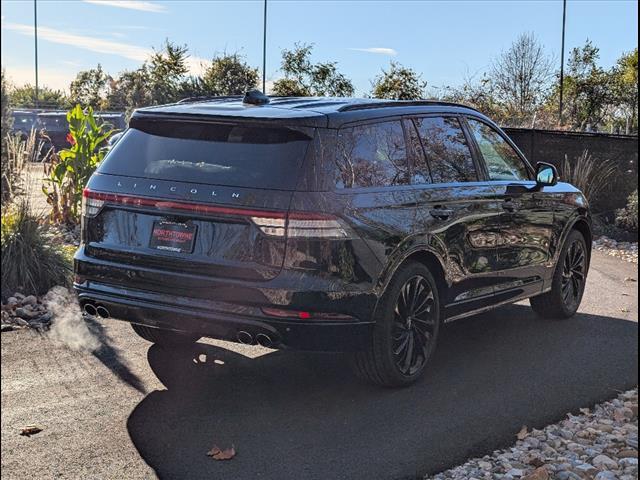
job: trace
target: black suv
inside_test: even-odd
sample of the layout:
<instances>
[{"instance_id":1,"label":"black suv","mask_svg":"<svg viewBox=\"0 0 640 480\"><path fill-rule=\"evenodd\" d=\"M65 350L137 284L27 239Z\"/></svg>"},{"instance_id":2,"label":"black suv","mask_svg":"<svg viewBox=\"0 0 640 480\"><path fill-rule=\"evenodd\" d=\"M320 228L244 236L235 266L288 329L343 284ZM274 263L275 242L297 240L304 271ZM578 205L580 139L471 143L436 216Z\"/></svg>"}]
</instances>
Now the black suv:
<instances>
[{"instance_id":1,"label":"black suv","mask_svg":"<svg viewBox=\"0 0 640 480\"><path fill-rule=\"evenodd\" d=\"M246 96L194 101L136 110L126 131L91 178L84 194L81 245L75 256L75 286L85 313L128 320L137 334L150 341L169 346L193 342L203 336L277 348L351 352L356 372L374 383L391 386L409 384L420 375L435 348L441 324L529 297L533 309L543 317L562 318L575 314L583 294L591 251L591 222L588 204L579 189L558 182L554 166L539 163L535 171L514 144L492 121L474 109L454 104L425 101L409 102L338 98L281 98L252 93Z\"/></svg>"}]
</instances>

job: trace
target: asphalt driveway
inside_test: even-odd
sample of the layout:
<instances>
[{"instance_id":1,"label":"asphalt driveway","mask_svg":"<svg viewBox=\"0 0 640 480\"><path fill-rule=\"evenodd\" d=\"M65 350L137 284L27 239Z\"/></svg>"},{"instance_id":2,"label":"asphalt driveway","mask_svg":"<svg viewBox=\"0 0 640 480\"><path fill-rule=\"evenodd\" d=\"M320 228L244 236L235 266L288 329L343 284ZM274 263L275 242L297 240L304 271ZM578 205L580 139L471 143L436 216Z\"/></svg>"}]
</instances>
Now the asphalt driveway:
<instances>
[{"instance_id":1,"label":"asphalt driveway","mask_svg":"<svg viewBox=\"0 0 640 480\"><path fill-rule=\"evenodd\" d=\"M385 390L364 385L352 376L341 356L277 352L216 342L200 343L191 350L167 352L136 337L126 324L110 320L91 326L103 345L96 353L73 351L31 331L2 333L2 478L186 478L190 479L301 478L415 478L461 462L470 455L483 454L512 442L520 426L539 427L560 419L566 413L614 396L616 392L637 385L638 367L637 282L637 266L595 252L585 299L579 315L565 322L539 321L526 304L514 305L446 326L430 371L418 384L403 390ZM235 445L239 455L230 462L216 462L205 455L212 445ZM30 438L18 435L21 427L36 422L44 431Z\"/></svg>"}]
</instances>

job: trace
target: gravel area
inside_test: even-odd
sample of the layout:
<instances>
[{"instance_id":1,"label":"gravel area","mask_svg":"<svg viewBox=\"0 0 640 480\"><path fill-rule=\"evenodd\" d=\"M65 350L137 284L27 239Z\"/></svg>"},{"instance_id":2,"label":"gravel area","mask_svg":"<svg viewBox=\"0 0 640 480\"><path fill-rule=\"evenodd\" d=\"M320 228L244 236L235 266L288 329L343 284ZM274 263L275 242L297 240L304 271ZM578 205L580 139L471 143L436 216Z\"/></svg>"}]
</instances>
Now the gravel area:
<instances>
[{"instance_id":1,"label":"gravel area","mask_svg":"<svg viewBox=\"0 0 640 480\"><path fill-rule=\"evenodd\" d=\"M46 303L47 303L48 296L39 297L32 295L25 295L17 291L3 303L0 310L1 316L1 331L4 332L22 328L31 328L42 331L47 329L51 326L52 315L48 310Z\"/></svg>"},{"instance_id":2,"label":"gravel area","mask_svg":"<svg viewBox=\"0 0 640 480\"><path fill-rule=\"evenodd\" d=\"M616 257L631 263L638 264L638 242L619 242L605 236L601 236L593 242L593 248L608 255Z\"/></svg>"},{"instance_id":3,"label":"gravel area","mask_svg":"<svg viewBox=\"0 0 640 480\"><path fill-rule=\"evenodd\" d=\"M490 455L470 460L464 464L431 477L425 478L436 480L452 479L459 480L501 479L544 480L550 479L567 480L593 479L598 480L636 480L638 476L638 388L620 394L616 399L596 405L593 409L583 408L578 416L568 414L566 419L543 429L528 431L525 426L517 435L518 440L514 446L508 449L496 451Z\"/></svg>"}]
</instances>

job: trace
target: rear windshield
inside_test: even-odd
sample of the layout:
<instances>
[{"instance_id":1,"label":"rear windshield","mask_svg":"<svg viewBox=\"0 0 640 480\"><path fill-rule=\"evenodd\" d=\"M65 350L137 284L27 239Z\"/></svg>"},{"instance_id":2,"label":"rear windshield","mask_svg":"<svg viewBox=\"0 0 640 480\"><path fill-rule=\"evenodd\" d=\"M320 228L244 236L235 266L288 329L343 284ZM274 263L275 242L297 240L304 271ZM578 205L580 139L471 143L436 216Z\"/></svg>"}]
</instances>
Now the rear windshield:
<instances>
[{"instance_id":1,"label":"rear windshield","mask_svg":"<svg viewBox=\"0 0 640 480\"><path fill-rule=\"evenodd\" d=\"M286 128L270 128L252 126L166 121L139 121L132 121L131 126L106 157L98 169L98 173L167 180L241 187L255 187L290 190L295 188L298 168L304 157L310 138L302 132Z\"/></svg>"}]
</instances>

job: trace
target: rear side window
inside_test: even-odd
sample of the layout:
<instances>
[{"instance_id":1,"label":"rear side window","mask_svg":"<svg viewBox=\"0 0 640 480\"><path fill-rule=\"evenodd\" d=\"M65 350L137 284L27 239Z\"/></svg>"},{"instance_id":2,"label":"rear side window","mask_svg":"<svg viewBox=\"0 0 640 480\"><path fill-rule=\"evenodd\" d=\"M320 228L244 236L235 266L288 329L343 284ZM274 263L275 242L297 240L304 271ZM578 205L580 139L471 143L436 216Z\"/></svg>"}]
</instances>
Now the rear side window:
<instances>
[{"instance_id":1,"label":"rear side window","mask_svg":"<svg viewBox=\"0 0 640 480\"><path fill-rule=\"evenodd\" d=\"M264 188L290 190L295 189L299 167L305 155L310 138L302 132L285 128L267 128L252 126L166 121L138 121L132 121L131 126L114 146L98 169L98 173L227 186Z\"/></svg>"},{"instance_id":2,"label":"rear side window","mask_svg":"<svg viewBox=\"0 0 640 480\"><path fill-rule=\"evenodd\" d=\"M424 156L416 155L413 176L414 183L427 183L430 177L433 183L470 182L479 180L476 169L466 138L459 121L456 117L427 117L413 119L424 149Z\"/></svg>"},{"instance_id":3,"label":"rear side window","mask_svg":"<svg viewBox=\"0 0 640 480\"><path fill-rule=\"evenodd\" d=\"M497 131L485 123L469 118L468 121L469 125L484 159L488 170L490 180L525 180L529 179L529 174L527 168L522 160L515 150L509 144Z\"/></svg>"},{"instance_id":4,"label":"rear side window","mask_svg":"<svg viewBox=\"0 0 640 480\"><path fill-rule=\"evenodd\" d=\"M400 185L405 185L410 183L405 140L402 124L398 120L380 123L344 128L339 131L339 136L336 161L338 173L335 185L339 188L378 187Z\"/></svg>"}]
</instances>

